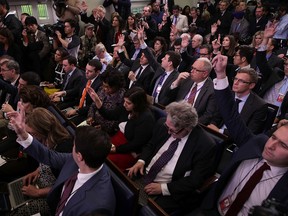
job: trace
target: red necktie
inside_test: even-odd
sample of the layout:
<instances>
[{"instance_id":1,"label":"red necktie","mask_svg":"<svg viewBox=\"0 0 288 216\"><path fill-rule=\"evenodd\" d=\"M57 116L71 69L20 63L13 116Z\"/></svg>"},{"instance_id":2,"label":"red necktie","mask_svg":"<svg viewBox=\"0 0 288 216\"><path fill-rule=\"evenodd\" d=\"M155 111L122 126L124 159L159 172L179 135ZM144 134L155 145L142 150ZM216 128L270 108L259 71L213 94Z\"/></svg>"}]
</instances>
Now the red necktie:
<instances>
[{"instance_id":1,"label":"red necktie","mask_svg":"<svg viewBox=\"0 0 288 216\"><path fill-rule=\"evenodd\" d=\"M68 179L67 179L64 185L64 190L61 197L56 210L56 214L54 215L58 216L63 210L67 201L70 196L76 182L78 173L77 173L73 175Z\"/></svg>"},{"instance_id":2,"label":"red necktie","mask_svg":"<svg viewBox=\"0 0 288 216\"><path fill-rule=\"evenodd\" d=\"M87 93L88 86L89 88L91 84L91 80L88 80L85 88L83 91L82 96L80 100L80 102L78 108L79 109L83 107L84 103Z\"/></svg>"},{"instance_id":3,"label":"red necktie","mask_svg":"<svg viewBox=\"0 0 288 216\"><path fill-rule=\"evenodd\" d=\"M244 204L250 196L255 187L260 181L263 175L263 172L266 170L270 170L270 166L265 162L260 168L258 168L246 183L242 189L238 194L230 207L225 215L226 216L234 216L238 214L241 209L242 209Z\"/></svg>"},{"instance_id":4,"label":"red necktie","mask_svg":"<svg viewBox=\"0 0 288 216\"><path fill-rule=\"evenodd\" d=\"M190 94L187 101L188 103L193 104L196 96L197 90L197 84L195 84L195 85L190 92Z\"/></svg>"}]
</instances>

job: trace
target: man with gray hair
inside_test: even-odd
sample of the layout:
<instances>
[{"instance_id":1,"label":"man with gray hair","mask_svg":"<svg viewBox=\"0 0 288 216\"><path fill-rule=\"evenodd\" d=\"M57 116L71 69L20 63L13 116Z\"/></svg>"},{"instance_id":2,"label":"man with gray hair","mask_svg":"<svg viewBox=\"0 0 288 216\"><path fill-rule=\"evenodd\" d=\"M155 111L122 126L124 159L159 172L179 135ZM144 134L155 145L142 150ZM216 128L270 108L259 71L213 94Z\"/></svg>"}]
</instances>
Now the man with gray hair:
<instances>
[{"instance_id":1,"label":"man with gray hair","mask_svg":"<svg viewBox=\"0 0 288 216\"><path fill-rule=\"evenodd\" d=\"M150 196L154 196L156 201L166 212L171 213L178 209L182 214L196 207L199 199L199 195L196 191L206 179L214 173L214 166L215 146L213 142L198 124L198 118L196 110L188 102L182 101L180 102L174 102L166 106L167 117L158 121L152 138L144 148L137 162L133 167L129 168L128 176L131 177L139 173L144 176L139 180L144 186L144 192Z\"/></svg>"},{"instance_id":2,"label":"man with gray hair","mask_svg":"<svg viewBox=\"0 0 288 216\"><path fill-rule=\"evenodd\" d=\"M169 93L171 97L175 98L175 101L185 100L194 107L197 111L199 119L199 122L205 125L209 124L211 122L213 115L216 111L216 107L214 95L214 90L213 83L209 76L212 69L212 65L208 58L198 58L193 64L190 72L183 72L179 74L177 79L171 84Z\"/></svg>"}]
</instances>

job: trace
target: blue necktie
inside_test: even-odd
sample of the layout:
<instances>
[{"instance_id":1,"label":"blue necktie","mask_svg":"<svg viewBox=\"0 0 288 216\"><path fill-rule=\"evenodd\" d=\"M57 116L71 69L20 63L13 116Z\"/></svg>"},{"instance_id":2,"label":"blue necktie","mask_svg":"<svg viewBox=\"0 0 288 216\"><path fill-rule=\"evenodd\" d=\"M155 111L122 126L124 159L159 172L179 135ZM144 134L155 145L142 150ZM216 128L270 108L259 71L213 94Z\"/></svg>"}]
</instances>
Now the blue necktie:
<instances>
[{"instance_id":1,"label":"blue necktie","mask_svg":"<svg viewBox=\"0 0 288 216\"><path fill-rule=\"evenodd\" d=\"M159 92L157 92L158 87L161 88L163 83L164 79L166 76L167 75L165 71L161 76L156 86L155 87L155 88L152 95L155 99L156 98Z\"/></svg>"}]
</instances>

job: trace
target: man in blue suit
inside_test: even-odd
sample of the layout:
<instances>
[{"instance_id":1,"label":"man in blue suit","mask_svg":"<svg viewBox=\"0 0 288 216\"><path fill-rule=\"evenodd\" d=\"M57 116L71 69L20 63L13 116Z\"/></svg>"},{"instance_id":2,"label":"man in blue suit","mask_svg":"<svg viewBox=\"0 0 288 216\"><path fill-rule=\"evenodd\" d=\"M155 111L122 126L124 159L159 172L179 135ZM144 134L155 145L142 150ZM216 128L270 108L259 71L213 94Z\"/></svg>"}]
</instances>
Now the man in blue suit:
<instances>
[{"instance_id":1,"label":"man in blue suit","mask_svg":"<svg viewBox=\"0 0 288 216\"><path fill-rule=\"evenodd\" d=\"M220 108L220 112L229 131L235 142L239 147L227 167L202 204L202 211L203 215L248 215L248 211L252 206L259 205L266 199L276 199L276 201L283 203L288 200L288 189L287 185L288 177L288 123L276 130L270 138L265 135L254 135L246 126L238 112L236 104L231 92L225 70L227 63L227 56L218 55L213 60L213 64L218 78L214 80L215 93L217 102ZM243 204L240 204L238 197L244 187L248 185L252 175L255 179L254 173L265 163L269 165L268 169L264 171L257 184L252 187L252 192L248 194L244 200ZM231 211L237 205L238 211Z\"/></svg>"},{"instance_id":2,"label":"man in blue suit","mask_svg":"<svg viewBox=\"0 0 288 216\"><path fill-rule=\"evenodd\" d=\"M60 173L47 198L47 201L51 210L51 215L73 216L78 215L83 215L91 212L103 215L114 215L115 205L115 197L113 187L110 178L109 172L103 163L110 151L111 147L109 136L104 132L91 127L80 127L76 129L73 151L72 153L59 153L48 149L25 131L24 113L20 107L21 113L11 112L8 114L10 121L18 136L17 142L23 147L26 152L42 163L46 164L55 169L60 170ZM67 194L66 186L68 188L67 183L71 176L78 176L75 183L71 188L71 192ZM64 208L59 207L65 203Z\"/></svg>"}]
</instances>

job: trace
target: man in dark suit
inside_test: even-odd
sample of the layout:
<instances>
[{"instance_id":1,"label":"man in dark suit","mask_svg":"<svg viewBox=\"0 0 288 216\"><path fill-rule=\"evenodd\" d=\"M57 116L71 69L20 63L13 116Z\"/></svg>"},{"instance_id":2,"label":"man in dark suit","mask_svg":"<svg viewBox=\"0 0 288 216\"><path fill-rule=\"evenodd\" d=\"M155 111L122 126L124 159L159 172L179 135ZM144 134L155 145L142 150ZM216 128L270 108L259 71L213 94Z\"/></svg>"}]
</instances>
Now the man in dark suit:
<instances>
[{"instance_id":1,"label":"man in dark suit","mask_svg":"<svg viewBox=\"0 0 288 216\"><path fill-rule=\"evenodd\" d=\"M214 23L217 23L217 30L216 35L220 34L223 36L227 35L229 32L230 28L233 18L232 13L229 11L227 9L229 5L229 2L226 0L221 0L219 3L219 10L216 14L214 18Z\"/></svg>"},{"instance_id":2,"label":"man in dark suit","mask_svg":"<svg viewBox=\"0 0 288 216\"><path fill-rule=\"evenodd\" d=\"M104 164L104 162L111 149L110 137L104 132L92 127L80 127L76 129L73 149L72 154L64 153L59 153L49 149L26 132L25 127L24 109L20 109L20 114L16 112L11 112L9 116L11 120L11 124L18 136L18 143L23 146L24 151L40 162L60 171L60 173L47 198L47 201L51 210L51 214L67 216L72 215L81 215L93 212L105 215L114 215L115 207L115 196L109 172ZM71 191L67 191L69 187ZM73 183L70 182L74 179Z\"/></svg>"},{"instance_id":3,"label":"man in dark suit","mask_svg":"<svg viewBox=\"0 0 288 216\"><path fill-rule=\"evenodd\" d=\"M44 78L43 70L48 61L48 56L50 53L51 46L50 45L48 37L47 37L45 32L39 30L38 25L36 18L32 16L28 16L25 20L26 30L24 30L22 34L23 36L23 40L24 54L25 52L24 59L25 69L34 71L41 75L42 79Z\"/></svg>"},{"instance_id":4,"label":"man in dark suit","mask_svg":"<svg viewBox=\"0 0 288 216\"><path fill-rule=\"evenodd\" d=\"M181 59L180 54L173 51L167 51L165 56L162 60L162 64L159 64L149 48L144 41L143 32L143 28L138 29L138 37L140 41L142 51L148 60L149 63L155 72L151 82L150 89L147 93L154 98L154 102L165 106L173 101L168 95L169 90L170 92L170 87L173 81L177 78L179 73L176 69L179 64Z\"/></svg>"},{"instance_id":5,"label":"man in dark suit","mask_svg":"<svg viewBox=\"0 0 288 216\"><path fill-rule=\"evenodd\" d=\"M78 106L71 109L68 108L68 111L66 112L66 116L72 118L71 121L76 125L80 124L80 123L86 119L87 119L88 111L93 101L87 91L89 87L93 88L96 93L102 84L102 82L99 75L102 68L102 65L100 61L96 59L92 59L87 63L86 68L85 74L86 78L86 81L84 82L79 90L79 94L80 98Z\"/></svg>"},{"instance_id":6,"label":"man in dark suit","mask_svg":"<svg viewBox=\"0 0 288 216\"><path fill-rule=\"evenodd\" d=\"M288 125L283 126L274 132L271 138L264 135L254 135L247 127L238 113L233 96L228 86L227 78L225 73L225 69L227 62L227 56L219 55L213 59L214 68L217 74L217 78L214 85L215 89L216 100L219 105L221 114L228 129L236 144L240 147L234 155L231 161L204 201L202 205L202 215L239 215L247 215L250 208L256 205L261 205L262 200L275 198L276 201L284 203L288 197L288 190L287 186L288 176L288 140L287 135L288 129ZM248 187L248 183L251 187L252 191L248 193L244 196L243 187ZM250 177L255 178L255 172L259 173L258 181L254 180L254 186ZM266 165L267 169L260 174L258 169ZM240 196L243 197L242 203L239 202Z\"/></svg>"},{"instance_id":7,"label":"man in dark suit","mask_svg":"<svg viewBox=\"0 0 288 216\"><path fill-rule=\"evenodd\" d=\"M145 175L139 181L143 180L144 192L151 196L156 196L155 201L166 211L170 213L176 210L180 210L183 215L186 210L195 208L199 200L199 194L195 191L203 182L208 177L213 173L214 168L215 144L197 124L197 112L189 103L182 101L180 102L173 102L166 107L167 115L166 121L160 119L157 124L153 136L149 142L144 148L136 164L129 169L128 176L132 177L140 172L141 175ZM159 161L163 160L162 155L167 155L169 151L171 155L169 160L165 160L165 165L159 166ZM170 151L174 146L174 152Z\"/></svg>"},{"instance_id":8,"label":"man in dark suit","mask_svg":"<svg viewBox=\"0 0 288 216\"><path fill-rule=\"evenodd\" d=\"M268 21L268 19L264 14L264 10L263 6L257 6L255 10L255 16L251 19L249 28L250 32L251 37L252 36L258 31L264 31L266 25Z\"/></svg>"},{"instance_id":9,"label":"man in dark suit","mask_svg":"<svg viewBox=\"0 0 288 216\"><path fill-rule=\"evenodd\" d=\"M79 101L79 90L83 82L84 75L82 71L80 69L76 68L77 63L77 59L73 56L69 56L63 60L63 68L66 74L65 75L61 89L61 91L56 92L50 95L50 97L52 101L57 103L58 108L61 110L71 106L77 105Z\"/></svg>"},{"instance_id":10,"label":"man in dark suit","mask_svg":"<svg viewBox=\"0 0 288 216\"><path fill-rule=\"evenodd\" d=\"M198 114L199 122L205 125L209 124L213 116L216 111L216 106L214 96L214 92L213 83L209 76L212 69L212 65L207 58L198 58L194 63L190 72L183 72L179 74L177 79L171 84L171 92L170 90L171 97L175 97L175 101L185 100L189 103L196 109ZM193 90L196 85L196 91Z\"/></svg>"},{"instance_id":11,"label":"man in dark suit","mask_svg":"<svg viewBox=\"0 0 288 216\"><path fill-rule=\"evenodd\" d=\"M258 75L256 73L254 69L249 68L245 68L239 70L234 78L234 82L232 88L234 93L235 101L239 101L238 106L238 110L243 120L247 126L254 134L258 134L262 132L265 125L268 109L267 104L264 100L254 93L252 91L256 84L258 79ZM219 132L228 135L229 133L224 125L223 118L218 115L214 115L210 125L207 126ZM221 109L221 107L218 108Z\"/></svg>"}]
</instances>

